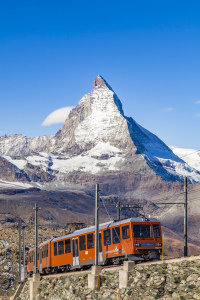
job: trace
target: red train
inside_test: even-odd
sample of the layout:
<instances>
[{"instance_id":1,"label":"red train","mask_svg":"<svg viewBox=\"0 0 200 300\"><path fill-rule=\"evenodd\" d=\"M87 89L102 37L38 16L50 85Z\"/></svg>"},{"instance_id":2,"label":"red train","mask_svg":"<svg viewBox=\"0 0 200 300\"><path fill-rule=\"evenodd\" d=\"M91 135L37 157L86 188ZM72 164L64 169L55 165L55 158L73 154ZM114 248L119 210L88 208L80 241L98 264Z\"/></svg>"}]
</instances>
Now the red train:
<instances>
[{"instance_id":1,"label":"red train","mask_svg":"<svg viewBox=\"0 0 200 300\"><path fill-rule=\"evenodd\" d=\"M114 221L105 223L99 225L99 265L114 264L120 263L124 260L140 261L144 260L159 259L162 249L161 226L160 222L156 219L152 218L132 218L119 221ZM78 230L71 234L51 239L42 243L38 247L38 268L40 273L51 273L59 271L66 271L72 269L82 268L86 266L94 265L95 259L95 250L94 246L95 238L95 226L90 227ZM27 270L28 274L32 274L34 270L34 254L35 250L34 248L29 251Z\"/></svg>"}]
</instances>

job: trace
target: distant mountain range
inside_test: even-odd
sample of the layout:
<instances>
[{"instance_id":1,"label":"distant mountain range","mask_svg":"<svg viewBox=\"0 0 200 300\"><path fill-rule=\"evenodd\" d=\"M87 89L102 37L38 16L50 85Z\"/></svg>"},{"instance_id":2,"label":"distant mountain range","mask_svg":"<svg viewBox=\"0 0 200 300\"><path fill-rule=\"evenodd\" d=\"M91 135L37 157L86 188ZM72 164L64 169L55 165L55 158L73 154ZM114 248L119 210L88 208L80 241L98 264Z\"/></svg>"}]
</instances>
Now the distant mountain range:
<instances>
[{"instance_id":1,"label":"distant mountain range","mask_svg":"<svg viewBox=\"0 0 200 300\"><path fill-rule=\"evenodd\" d=\"M153 180L158 177L160 181L171 182L178 181L182 182L186 175L191 183L200 183L200 158L199 153L191 154L192 150L185 150L172 147L171 149L155 135L144 128L131 118L125 116L119 99L111 87L100 75L94 81L92 92L84 96L70 113L63 126L55 136L44 136L29 138L19 134L0 136L0 187L11 186L30 187L34 186L44 189L80 189L93 186L96 181L103 184L105 192L122 193L136 189L144 181L149 177ZM131 187L121 181L130 182L132 181Z\"/></svg>"}]
</instances>

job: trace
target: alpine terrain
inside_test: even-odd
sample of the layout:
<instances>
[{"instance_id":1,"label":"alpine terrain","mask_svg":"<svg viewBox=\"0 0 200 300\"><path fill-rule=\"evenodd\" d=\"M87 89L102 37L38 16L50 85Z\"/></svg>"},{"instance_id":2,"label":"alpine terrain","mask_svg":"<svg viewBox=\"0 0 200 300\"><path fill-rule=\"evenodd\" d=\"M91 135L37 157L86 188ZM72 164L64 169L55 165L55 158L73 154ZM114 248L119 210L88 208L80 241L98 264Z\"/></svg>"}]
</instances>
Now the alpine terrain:
<instances>
[{"instance_id":1,"label":"alpine terrain","mask_svg":"<svg viewBox=\"0 0 200 300\"><path fill-rule=\"evenodd\" d=\"M190 166L183 160L174 154L171 149L164 144L159 138L144 128L131 118L124 115L121 102L113 90L105 80L99 75L94 82L92 91L84 96L70 113L62 129L54 136L43 136L31 138L18 134L0 137L1 168L8 162L12 170L8 174L1 172L1 179L10 182L20 182L27 183L42 188L55 189L65 187L69 184L78 184L82 186L91 186L97 179L101 182L106 182L107 186L111 186L113 180L118 181L125 177L130 176L136 178L143 176L159 176L162 180L169 181L182 181L185 176L189 177L190 182L200 182L200 172ZM118 188L118 192L123 192L130 189L122 184Z\"/></svg>"},{"instance_id":2,"label":"alpine terrain","mask_svg":"<svg viewBox=\"0 0 200 300\"><path fill-rule=\"evenodd\" d=\"M94 81L92 91L84 96L78 103L76 107L72 109L63 126L54 136L43 136L31 138L18 134L0 136L0 183L1 193L8 194L2 198L2 206L5 214L9 212L8 199L15 205L20 202L21 209L14 207L11 214L21 215L25 214L22 203L27 202L26 219L31 220L33 212L32 207L34 199L41 199L41 204L45 205L45 215L48 221L54 219L61 221L60 215L62 210L74 212L73 208L69 202L69 198L73 193L73 202L76 206L76 212L80 216L83 212L81 205L92 207L95 183L99 183L102 197L112 202L122 199L126 201L134 201L142 205L145 213L152 214L159 217L163 225L182 235L183 229L183 206L159 206L159 202L173 201L178 202L184 199L183 186L184 177L188 176L190 195L197 195L200 181L200 173L199 162L191 164L189 160L185 160L174 148L172 150L155 135L140 125L132 118L124 115L121 101L111 87L100 75ZM197 203L188 207L193 219L193 224L190 228L190 237L197 240L199 235L196 225L199 221ZM93 219L93 213L84 208L84 217ZM27 191L19 197L19 191ZM56 210L59 206L60 214ZM71 214L72 220L76 217ZM66 222L65 218L61 222Z\"/></svg>"}]
</instances>

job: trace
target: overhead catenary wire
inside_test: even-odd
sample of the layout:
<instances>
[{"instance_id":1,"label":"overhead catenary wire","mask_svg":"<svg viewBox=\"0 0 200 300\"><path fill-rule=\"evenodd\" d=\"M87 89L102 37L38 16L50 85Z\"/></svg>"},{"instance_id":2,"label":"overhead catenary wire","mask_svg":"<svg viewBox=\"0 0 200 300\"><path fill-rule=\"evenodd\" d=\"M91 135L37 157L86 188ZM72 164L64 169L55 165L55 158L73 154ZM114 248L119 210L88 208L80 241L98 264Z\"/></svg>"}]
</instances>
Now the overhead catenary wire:
<instances>
[{"instance_id":1,"label":"overhead catenary wire","mask_svg":"<svg viewBox=\"0 0 200 300\"><path fill-rule=\"evenodd\" d=\"M100 200L102 201L107 214L109 217L111 222L112 220L113 222L113 220L110 215L105 205L104 206L104 201L101 197ZM121 242L121 239L118 234L115 228L114 226L114 228L115 232L118 238L119 241L120 239L120 244L122 247L122 249L124 250L125 254L126 252ZM128 246L131 252L130 246L129 243Z\"/></svg>"}]
</instances>

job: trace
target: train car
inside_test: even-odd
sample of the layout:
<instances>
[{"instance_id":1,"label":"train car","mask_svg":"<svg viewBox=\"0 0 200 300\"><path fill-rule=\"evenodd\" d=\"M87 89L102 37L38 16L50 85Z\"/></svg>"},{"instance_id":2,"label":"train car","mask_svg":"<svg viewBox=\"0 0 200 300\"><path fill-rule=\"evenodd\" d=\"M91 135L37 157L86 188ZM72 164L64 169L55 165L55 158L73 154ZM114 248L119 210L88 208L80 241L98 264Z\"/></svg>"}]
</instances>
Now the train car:
<instances>
[{"instance_id":1,"label":"train car","mask_svg":"<svg viewBox=\"0 0 200 300\"><path fill-rule=\"evenodd\" d=\"M160 254L162 250L161 225L157 219L151 218L131 218L126 220L108 222L99 225L99 265L114 264L119 264L124 260L141 261L155 259L160 259ZM71 234L55 238L43 243L38 246L38 253L43 253L41 249L45 249L48 244L48 249L45 255L38 255L38 268L41 273L56 272L60 270L64 271L72 269L83 268L89 266L94 265L95 261L95 226L90 227L78 230ZM32 272L33 268L33 261L28 262L28 273ZM32 248L29 254L33 252Z\"/></svg>"},{"instance_id":2,"label":"train car","mask_svg":"<svg viewBox=\"0 0 200 300\"><path fill-rule=\"evenodd\" d=\"M40 273L49 273L51 269L51 258L50 245L51 239L42 243L38 246L38 269ZM28 274L32 274L34 271L35 252L35 248L31 248L29 252L28 257L27 272Z\"/></svg>"},{"instance_id":3,"label":"train car","mask_svg":"<svg viewBox=\"0 0 200 300\"><path fill-rule=\"evenodd\" d=\"M33 248L29 250L28 256L27 271L28 274L32 274L34 272L34 268L35 254L35 249Z\"/></svg>"},{"instance_id":4,"label":"train car","mask_svg":"<svg viewBox=\"0 0 200 300\"><path fill-rule=\"evenodd\" d=\"M51 269L51 241L52 239L49 240L44 242L38 246L38 269L40 273L49 273Z\"/></svg>"}]
</instances>

